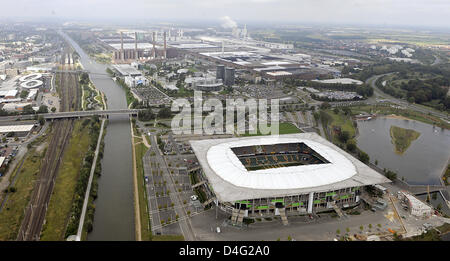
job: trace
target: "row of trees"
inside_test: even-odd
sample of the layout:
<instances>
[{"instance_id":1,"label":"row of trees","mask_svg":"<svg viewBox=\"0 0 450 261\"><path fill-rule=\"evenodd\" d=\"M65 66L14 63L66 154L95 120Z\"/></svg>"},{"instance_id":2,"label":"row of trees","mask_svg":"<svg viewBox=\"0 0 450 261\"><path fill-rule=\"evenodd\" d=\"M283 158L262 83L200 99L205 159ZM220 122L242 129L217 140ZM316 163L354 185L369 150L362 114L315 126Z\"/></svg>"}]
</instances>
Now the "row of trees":
<instances>
[{"instance_id":1,"label":"row of trees","mask_svg":"<svg viewBox=\"0 0 450 261\"><path fill-rule=\"evenodd\" d=\"M82 129L88 128L89 135L90 139L89 148L85 155L79 175L75 190L75 195L72 204L71 213L65 234L65 239L69 236L77 233L78 226L84 200L84 197L87 186L96 148L97 141L99 137L100 129L101 125L98 117L94 117L92 118L84 119L82 123ZM101 160L103 157L104 142L102 140L94 173L94 178L91 189L90 198L90 203L88 206L85 225L89 233L93 227L93 221L95 209L95 205L91 202L97 198L97 177L99 177L101 173Z\"/></svg>"}]
</instances>

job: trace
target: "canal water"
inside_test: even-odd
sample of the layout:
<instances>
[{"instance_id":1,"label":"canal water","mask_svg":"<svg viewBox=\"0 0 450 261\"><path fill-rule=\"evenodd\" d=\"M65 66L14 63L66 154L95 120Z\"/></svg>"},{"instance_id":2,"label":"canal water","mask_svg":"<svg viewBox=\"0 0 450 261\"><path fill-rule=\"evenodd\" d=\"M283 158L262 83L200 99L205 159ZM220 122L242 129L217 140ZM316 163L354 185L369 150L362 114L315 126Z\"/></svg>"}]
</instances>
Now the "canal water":
<instances>
[{"instance_id":1,"label":"canal water","mask_svg":"<svg viewBox=\"0 0 450 261\"><path fill-rule=\"evenodd\" d=\"M416 185L423 185L427 184L434 185L440 184L440 177L447 165L448 160L450 156L450 131L424 123L416 121L383 117L379 117L368 121L358 121L359 136L357 138L358 147L369 155L371 163L378 159L378 167L385 168L396 172L399 178L404 177L409 184ZM413 142L403 155L395 154L394 147L391 141L390 132L390 127L393 125L408 129L412 129L421 133L418 139Z\"/></svg>"},{"instance_id":2,"label":"canal water","mask_svg":"<svg viewBox=\"0 0 450 261\"><path fill-rule=\"evenodd\" d=\"M105 240L135 240L133 193L132 158L130 123L128 116L115 115L117 116L110 116L104 141L105 141L104 154L102 161L102 171L101 176L98 181L98 197L94 203L96 207L92 233L88 233L88 240L92 241ZM80 56L83 67L89 71L90 77L95 87L104 93L107 99L108 109L127 109L125 91L110 78L106 72L106 65L96 63L81 49L79 45L65 34L63 34Z\"/></svg>"}]
</instances>

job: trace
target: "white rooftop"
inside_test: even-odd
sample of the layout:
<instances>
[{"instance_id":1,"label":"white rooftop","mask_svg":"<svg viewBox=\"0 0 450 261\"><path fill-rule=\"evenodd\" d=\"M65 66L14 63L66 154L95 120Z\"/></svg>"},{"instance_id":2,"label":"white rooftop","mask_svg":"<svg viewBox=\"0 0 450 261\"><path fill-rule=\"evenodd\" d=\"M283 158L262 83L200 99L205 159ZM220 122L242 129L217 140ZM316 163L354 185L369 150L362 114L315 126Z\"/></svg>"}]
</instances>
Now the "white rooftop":
<instances>
[{"instance_id":1,"label":"white rooftop","mask_svg":"<svg viewBox=\"0 0 450 261\"><path fill-rule=\"evenodd\" d=\"M297 134L220 139L198 140L189 141L202 167L205 174L217 197L221 201L229 202L246 199L283 196L339 189L348 187L370 185L389 182L390 181L355 158L315 133L303 133ZM297 143L301 141L325 158L330 163L294 166L248 171L230 148L234 147L288 143Z\"/></svg>"},{"instance_id":2,"label":"white rooftop","mask_svg":"<svg viewBox=\"0 0 450 261\"><path fill-rule=\"evenodd\" d=\"M336 79L318 80L312 80L314 81L324 83L331 83L348 84L353 84L360 85L364 83L362 81L349 78L338 78Z\"/></svg>"},{"instance_id":3,"label":"white rooftop","mask_svg":"<svg viewBox=\"0 0 450 261\"><path fill-rule=\"evenodd\" d=\"M30 125L14 125L0 126L0 133L17 132L24 132L29 131L35 126L32 124Z\"/></svg>"}]
</instances>

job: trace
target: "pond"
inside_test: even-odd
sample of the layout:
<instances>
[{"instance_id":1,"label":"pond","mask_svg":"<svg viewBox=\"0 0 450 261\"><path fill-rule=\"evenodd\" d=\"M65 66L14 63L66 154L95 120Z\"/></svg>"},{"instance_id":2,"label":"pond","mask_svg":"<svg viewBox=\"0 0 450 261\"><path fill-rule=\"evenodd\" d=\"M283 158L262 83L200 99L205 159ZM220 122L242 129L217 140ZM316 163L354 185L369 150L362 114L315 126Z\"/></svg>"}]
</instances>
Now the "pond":
<instances>
[{"instance_id":1,"label":"pond","mask_svg":"<svg viewBox=\"0 0 450 261\"><path fill-rule=\"evenodd\" d=\"M435 185L440 184L440 178L447 165L450 155L450 131L417 121L384 117L379 117L368 121L358 121L358 128L359 134L357 138L358 147L369 155L372 163L377 159L379 167L388 169L396 172L399 178L404 177L407 182L414 185L423 184ZM412 129L420 133L418 139L412 142L409 148L401 155L396 153L390 137L390 127L393 125L407 129Z\"/></svg>"}]
</instances>

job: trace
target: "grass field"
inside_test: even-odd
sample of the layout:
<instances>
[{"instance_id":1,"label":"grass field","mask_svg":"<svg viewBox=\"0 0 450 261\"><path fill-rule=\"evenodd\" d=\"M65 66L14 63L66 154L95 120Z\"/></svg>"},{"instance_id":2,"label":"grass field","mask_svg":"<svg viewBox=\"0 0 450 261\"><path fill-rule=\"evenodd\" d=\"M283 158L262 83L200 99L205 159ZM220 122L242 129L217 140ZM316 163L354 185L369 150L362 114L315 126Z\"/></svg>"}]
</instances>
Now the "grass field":
<instances>
[{"instance_id":1,"label":"grass field","mask_svg":"<svg viewBox=\"0 0 450 261\"><path fill-rule=\"evenodd\" d=\"M290 123L279 123L279 134L286 134L301 133L301 130L300 130L294 125ZM257 133L258 134L250 134L248 133L240 135L242 136L256 136L267 135L265 134L261 134L260 130L258 128Z\"/></svg>"},{"instance_id":2,"label":"grass field","mask_svg":"<svg viewBox=\"0 0 450 261\"><path fill-rule=\"evenodd\" d=\"M378 115L393 115L391 114L403 116L412 120L416 120L425 123L438 126L446 129L450 129L450 124L434 116L414 111L410 110L402 109L398 109L393 107L387 106L373 106L367 105L363 106L356 106L350 107L353 115L359 114L360 112L375 113Z\"/></svg>"},{"instance_id":3,"label":"grass field","mask_svg":"<svg viewBox=\"0 0 450 261\"><path fill-rule=\"evenodd\" d=\"M356 129L354 126L352 121L350 117L345 115L341 113L336 114L333 112L329 110L326 111L332 118L331 126L336 126L341 128L341 131L348 131L350 135L350 137L354 137L356 133Z\"/></svg>"},{"instance_id":4,"label":"grass field","mask_svg":"<svg viewBox=\"0 0 450 261\"><path fill-rule=\"evenodd\" d=\"M48 207L46 218L46 222L43 228L41 240L46 241L51 241L64 240L64 238L67 221L69 217L72 205L72 202L78 178L78 174L82 166L82 161L84 158L86 153L89 149L89 134L81 125L81 121L77 121L67 148L64 153L63 160L58 172L54 188Z\"/></svg>"},{"instance_id":5,"label":"grass field","mask_svg":"<svg viewBox=\"0 0 450 261\"><path fill-rule=\"evenodd\" d=\"M155 235L152 237L152 241L184 241L184 237L181 235Z\"/></svg>"},{"instance_id":6,"label":"grass field","mask_svg":"<svg viewBox=\"0 0 450 261\"><path fill-rule=\"evenodd\" d=\"M33 144L36 146L29 150L25 157L23 164L19 172L18 169L19 163L11 176L11 179L17 175L17 179L14 185L16 192L9 192L9 197L2 210L0 213L0 241L16 240L18 231L24 214L24 210L28 205L35 182L39 173L42 158L43 158L46 152L47 142L50 139L51 135L46 135L50 132L48 131L44 138L38 140L40 141ZM41 143L44 147L40 147Z\"/></svg>"},{"instance_id":7,"label":"grass field","mask_svg":"<svg viewBox=\"0 0 450 261\"><path fill-rule=\"evenodd\" d=\"M133 137L133 146L135 147L135 151L136 155L135 155L137 174L138 191L139 201L139 205L141 225L141 237L143 241L147 241L152 240L152 235L150 225L150 220L148 212L148 202L147 195L145 187L144 175L143 158L145 154L148 149L142 142L142 138L138 137ZM137 131L134 127L133 131L136 136Z\"/></svg>"},{"instance_id":8,"label":"grass field","mask_svg":"<svg viewBox=\"0 0 450 261\"><path fill-rule=\"evenodd\" d=\"M329 116L331 120L328 124L328 128L329 128L332 134L332 140L334 144L340 143L340 141L337 136L338 135L334 135L333 129L336 127L341 129L341 132L346 131L350 134L349 135L350 139L356 136L356 127L354 126L350 116L348 116L340 112L336 114L331 110L325 110L324 112Z\"/></svg>"},{"instance_id":9,"label":"grass field","mask_svg":"<svg viewBox=\"0 0 450 261\"><path fill-rule=\"evenodd\" d=\"M396 154L403 154L409 147L413 141L417 139L420 135L420 133L411 129L407 129L401 128L397 126L391 126L390 131L391 140L394 145Z\"/></svg>"}]
</instances>

